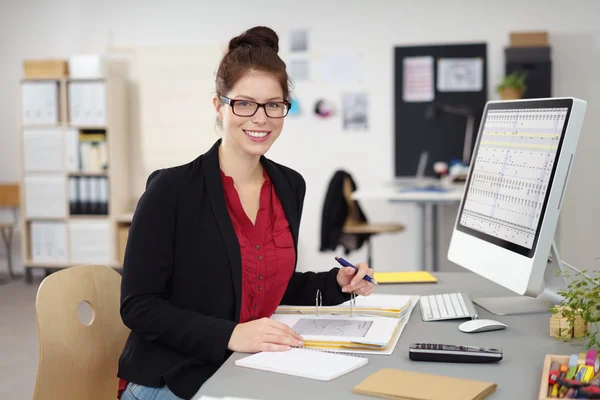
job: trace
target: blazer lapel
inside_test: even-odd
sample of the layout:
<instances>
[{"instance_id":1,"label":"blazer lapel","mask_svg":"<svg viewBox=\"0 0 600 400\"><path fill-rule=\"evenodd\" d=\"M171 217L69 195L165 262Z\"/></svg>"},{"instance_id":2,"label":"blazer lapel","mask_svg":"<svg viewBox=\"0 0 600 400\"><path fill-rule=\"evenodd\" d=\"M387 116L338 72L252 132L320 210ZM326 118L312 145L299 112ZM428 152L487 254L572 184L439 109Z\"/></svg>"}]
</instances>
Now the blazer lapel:
<instances>
[{"instance_id":1,"label":"blazer lapel","mask_svg":"<svg viewBox=\"0 0 600 400\"><path fill-rule=\"evenodd\" d=\"M202 168L206 184L209 201L226 247L226 251L229 258L233 282L236 304L235 318L239 321L241 304L242 279L240 246L227 209L221 178L218 151L221 140L220 138L207 153L203 156Z\"/></svg>"},{"instance_id":2,"label":"blazer lapel","mask_svg":"<svg viewBox=\"0 0 600 400\"><path fill-rule=\"evenodd\" d=\"M273 184L282 206L290 227L296 249L296 260L297 258L298 231L299 229L298 200L291 185L282 172L274 163L263 156L261 159L261 163L266 170Z\"/></svg>"}]
</instances>

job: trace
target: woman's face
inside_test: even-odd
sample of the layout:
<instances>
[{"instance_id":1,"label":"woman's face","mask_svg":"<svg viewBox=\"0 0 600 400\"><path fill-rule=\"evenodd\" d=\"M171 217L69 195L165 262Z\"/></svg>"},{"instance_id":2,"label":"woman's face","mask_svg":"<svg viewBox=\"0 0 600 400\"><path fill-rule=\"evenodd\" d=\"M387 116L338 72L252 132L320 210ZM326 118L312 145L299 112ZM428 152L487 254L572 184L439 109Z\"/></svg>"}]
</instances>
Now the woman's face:
<instances>
[{"instance_id":1,"label":"woman's face","mask_svg":"<svg viewBox=\"0 0 600 400\"><path fill-rule=\"evenodd\" d=\"M260 156L265 154L281 133L285 118L272 118L267 116L264 108L260 107L253 116L240 116L233 113L233 108L223 102L218 98L214 98L213 103L217 112L217 117L222 123L224 134L223 142L238 148L249 155ZM225 97L235 100L247 100L259 103L280 102L284 101L282 88L276 78L269 74L261 72L250 72L240 79ZM251 103L241 102L235 106L237 114L247 114L245 110L252 107ZM271 109L277 105L272 104L266 106Z\"/></svg>"}]
</instances>

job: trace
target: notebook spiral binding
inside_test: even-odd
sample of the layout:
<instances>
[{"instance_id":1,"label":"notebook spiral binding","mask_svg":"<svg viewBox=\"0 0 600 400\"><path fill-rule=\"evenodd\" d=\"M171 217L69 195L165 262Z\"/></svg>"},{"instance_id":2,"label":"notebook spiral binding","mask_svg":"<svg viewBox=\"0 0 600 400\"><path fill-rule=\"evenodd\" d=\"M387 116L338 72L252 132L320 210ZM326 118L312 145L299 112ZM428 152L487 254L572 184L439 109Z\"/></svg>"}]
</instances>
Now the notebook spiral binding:
<instances>
[{"instance_id":1,"label":"notebook spiral binding","mask_svg":"<svg viewBox=\"0 0 600 400\"><path fill-rule=\"evenodd\" d=\"M314 351L318 352L331 353L340 355L344 355L356 357L361 358L369 358L362 354L352 353L341 352L330 350L321 349L309 347L297 347L295 346L291 348L298 349L308 351Z\"/></svg>"}]
</instances>

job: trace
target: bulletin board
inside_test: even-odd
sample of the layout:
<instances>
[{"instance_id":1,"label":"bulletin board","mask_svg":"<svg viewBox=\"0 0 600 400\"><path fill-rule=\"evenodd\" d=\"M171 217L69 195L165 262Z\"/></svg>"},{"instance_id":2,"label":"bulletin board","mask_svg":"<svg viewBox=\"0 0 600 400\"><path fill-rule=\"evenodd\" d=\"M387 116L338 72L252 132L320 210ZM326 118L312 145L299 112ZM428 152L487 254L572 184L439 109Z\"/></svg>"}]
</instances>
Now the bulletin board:
<instances>
[{"instance_id":1,"label":"bulletin board","mask_svg":"<svg viewBox=\"0 0 600 400\"><path fill-rule=\"evenodd\" d=\"M415 176L421 153L426 150L429 155L425 172L425 176L435 176L432 165L438 161L449 162L453 159L462 160L467 117L437 111L434 119L428 112L434 103L467 108L474 114L474 127L471 150L475 143L484 107L488 97L487 46L484 42L470 44L454 44L394 47L394 81L395 177Z\"/></svg>"}]
</instances>

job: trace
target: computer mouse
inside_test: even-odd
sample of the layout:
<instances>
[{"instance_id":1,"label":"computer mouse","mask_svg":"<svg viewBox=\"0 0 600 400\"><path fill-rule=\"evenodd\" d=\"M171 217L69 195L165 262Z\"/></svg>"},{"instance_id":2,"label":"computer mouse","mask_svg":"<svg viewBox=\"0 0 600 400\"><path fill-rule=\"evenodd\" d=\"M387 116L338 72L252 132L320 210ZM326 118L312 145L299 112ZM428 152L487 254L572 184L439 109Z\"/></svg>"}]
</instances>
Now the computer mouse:
<instances>
[{"instance_id":1,"label":"computer mouse","mask_svg":"<svg viewBox=\"0 0 600 400\"><path fill-rule=\"evenodd\" d=\"M490 331L499 330L507 328L507 325L498 321L486 319L474 319L465 322L459 325L459 330L466 333L476 333Z\"/></svg>"}]
</instances>

